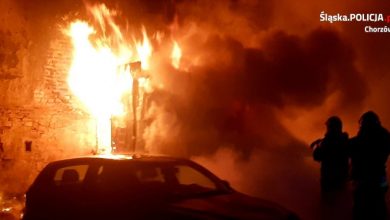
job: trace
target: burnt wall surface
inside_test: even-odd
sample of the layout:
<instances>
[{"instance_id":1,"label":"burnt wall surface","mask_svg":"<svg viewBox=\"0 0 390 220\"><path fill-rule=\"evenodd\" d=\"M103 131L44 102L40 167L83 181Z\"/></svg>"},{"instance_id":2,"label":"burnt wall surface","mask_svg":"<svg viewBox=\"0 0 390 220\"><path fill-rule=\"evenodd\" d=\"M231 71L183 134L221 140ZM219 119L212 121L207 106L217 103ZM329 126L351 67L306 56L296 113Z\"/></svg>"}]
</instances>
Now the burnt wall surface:
<instances>
[{"instance_id":1,"label":"burnt wall surface","mask_svg":"<svg viewBox=\"0 0 390 220\"><path fill-rule=\"evenodd\" d=\"M2 0L0 4L0 171L0 191L23 192L28 186L42 167L50 161L73 156L90 154L94 149L96 141L89 136L95 129L94 120L80 108L80 104L70 91L67 82L67 73L70 67L72 46L70 41L61 30L61 23L64 17L46 15L45 19L39 16L32 16L28 8L23 8L15 2L10 0Z\"/></svg>"}]
</instances>

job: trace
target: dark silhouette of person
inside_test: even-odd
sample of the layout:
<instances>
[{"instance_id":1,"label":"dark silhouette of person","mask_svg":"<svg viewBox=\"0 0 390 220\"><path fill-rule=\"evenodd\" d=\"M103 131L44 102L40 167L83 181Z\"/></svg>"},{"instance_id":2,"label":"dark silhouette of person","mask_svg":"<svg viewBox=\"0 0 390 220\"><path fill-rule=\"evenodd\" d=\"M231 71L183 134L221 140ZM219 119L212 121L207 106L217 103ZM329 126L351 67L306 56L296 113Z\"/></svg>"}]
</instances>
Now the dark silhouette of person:
<instances>
[{"instance_id":1,"label":"dark silhouette of person","mask_svg":"<svg viewBox=\"0 0 390 220\"><path fill-rule=\"evenodd\" d=\"M352 169L352 178L354 182L354 195L353 217L355 220L372 219L379 220L386 219L387 215L385 196L388 187L386 177L386 163L390 150L390 133L381 125L378 115L372 111L368 111L362 115L359 121L360 125L360 128L357 135L350 140L350 153Z\"/></svg>"},{"instance_id":2,"label":"dark silhouette of person","mask_svg":"<svg viewBox=\"0 0 390 220\"><path fill-rule=\"evenodd\" d=\"M340 190L344 188L348 178L349 169L348 146L348 134L342 131L342 122L339 117L335 116L331 116L326 122L326 126L327 130L325 134L324 138L317 140L310 145L313 149L313 159L321 163L321 188L322 192L336 191Z\"/></svg>"}]
</instances>

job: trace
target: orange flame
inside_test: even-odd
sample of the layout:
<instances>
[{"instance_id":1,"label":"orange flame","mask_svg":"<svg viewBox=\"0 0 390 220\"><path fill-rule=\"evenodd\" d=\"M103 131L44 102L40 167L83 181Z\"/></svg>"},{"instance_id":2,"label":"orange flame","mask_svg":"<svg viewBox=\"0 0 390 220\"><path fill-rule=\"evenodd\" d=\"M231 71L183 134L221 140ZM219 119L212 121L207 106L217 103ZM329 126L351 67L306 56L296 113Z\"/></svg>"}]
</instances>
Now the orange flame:
<instances>
[{"instance_id":1,"label":"orange flame","mask_svg":"<svg viewBox=\"0 0 390 220\"><path fill-rule=\"evenodd\" d=\"M143 71L149 69L149 60L152 54L152 46L144 28L142 29L143 37L142 43L135 43L135 50L125 40L120 28L114 21L113 17L117 13L110 11L105 5L100 5L89 8L92 14L99 24L102 31L102 36L98 35L94 28L90 26L87 22L78 20L71 23L67 33L71 37L74 49L73 54L73 59L68 78L68 83L71 90L83 104L88 112L96 118L96 133L99 153L107 154L111 153L111 116L125 116L127 109L122 102L124 94L132 94L133 76L128 63L136 60L141 61ZM143 90L149 87L149 79L136 79L140 81ZM137 55L132 52L137 50Z\"/></svg>"},{"instance_id":2,"label":"orange flame","mask_svg":"<svg viewBox=\"0 0 390 220\"><path fill-rule=\"evenodd\" d=\"M120 101L123 92L130 91L132 83L131 82L132 79L129 70L118 69L121 61L108 46L103 46L99 48L95 48L89 39L90 35L94 34L94 29L84 22L77 21L71 24L70 33L74 47L74 52L72 65L70 69L68 81L71 89L80 99L94 116L109 115L119 115L124 113L123 106Z\"/></svg>"},{"instance_id":3,"label":"orange flame","mask_svg":"<svg viewBox=\"0 0 390 220\"><path fill-rule=\"evenodd\" d=\"M143 40L142 43L136 43L136 46L139 57L141 62L141 66L143 70L148 70L150 66L150 59L152 52L152 47L149 39L147 35L146 31L144 27L142 27Z\"/></svg>"},{"instance_id":4,"label":"orange flame","mask_svg":"<svg viewBox=\"0 0 390 220\"><path fill-rule=\"evenodd\" d=\"M175 41L174 40L172 52L171 54L172 66L176 68L177 69L179 69L180 65L180 61L182 54L181 48L180 48L178 43Z\"/></svg>"}]
</instances>

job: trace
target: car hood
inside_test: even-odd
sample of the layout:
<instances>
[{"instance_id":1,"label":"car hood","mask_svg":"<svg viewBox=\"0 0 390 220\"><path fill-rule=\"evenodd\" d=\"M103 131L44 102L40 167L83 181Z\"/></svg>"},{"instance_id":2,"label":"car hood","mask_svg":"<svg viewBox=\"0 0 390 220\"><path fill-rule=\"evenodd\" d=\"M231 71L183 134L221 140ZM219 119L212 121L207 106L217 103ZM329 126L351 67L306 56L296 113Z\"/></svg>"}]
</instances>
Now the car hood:
<instances>
[{"instance_id":1,"label":"car hood","mask_svg":"<svg viewBox=\"0 0 390 220\"><path fill-rule=\"evenodd\" d=\"M175 203L171 206L177 211L194 213L200 216L213 216L213 219L262 219L273 220L290 219L288 220L298 219L293 213L275 203L246 195L238 192L233 193L190 199L183 200Z\"/></svg>"}]
</instances>

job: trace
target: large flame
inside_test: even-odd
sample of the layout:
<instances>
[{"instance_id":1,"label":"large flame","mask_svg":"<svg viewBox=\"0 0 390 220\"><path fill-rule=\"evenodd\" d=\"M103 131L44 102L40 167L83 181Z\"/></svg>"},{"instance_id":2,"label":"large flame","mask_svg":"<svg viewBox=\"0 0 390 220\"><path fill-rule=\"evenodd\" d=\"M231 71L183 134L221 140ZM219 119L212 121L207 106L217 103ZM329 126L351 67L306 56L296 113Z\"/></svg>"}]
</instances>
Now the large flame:
<instances>
[{"instance_id":1,"label":"large flame","mask_svg":"<svg viewBox=\"0 0 390 220\"><path fill-rule=\"evenodd\" d=\"M96 118L98 143L101 152L107 153L111 153L111 131L110 118L114 115L121 115L125 113L125 108L122 103L122 95L127 92L131 91L132 83L132 76L129 68L121 67L124 57L129 57L129 54L119 55L114 53L108 45L94 46L90 40L91 35L95 34L95 30L85 22L81 21L77 21L71 24L69 33L72 38L74 48L73 61L69 73L68 82L72 91L82 102L90 113Z\"/></svg>"},{"instance_id":2,"label":"large flame","mask_svg":"<svg viewBox=\"0 0 390 220\"><path fill-rule=\"evenodd\" d=\"M148 70L150 67L150 58L152 54L152 47L149 39L146 32L145 28L143 26L142 31L143 35L143 39L142 43L136 43L136 46L137 50L141 63L142 69L144 70Z\"/></svg>"},{"instance_id":3,"label":"large flame","mask_svg":"<svg viewBox=\"0 0 390 220\"><path fill-rule=\"evenodd\" d=\"M89 39L90 35L94 33L94 29L84 22L77 21L71 24L70 34L72 37L74 48L73 60L69 75L68 81L71 89L80 99L86 106L91 113L96 117L102 116L119 115L125 113L121 101L122 93L131 90L132 80L129 69L120 69L121 61L108 46L102 46L96 49Z\"/></svg>"},{"instance_id":4,"label":"large flame","mask_svg":"<svg viewBox=\"0 0 390 220\"><path fill-rule=\"evenodd\" d=\"M99 153L111 153L111 117L118 116L126 114L126 107L123 103L123 98L124 94L131 94L133 82L133 76L131 72L129 63L135 60L141 60L146 68L149 63L149 57L151 53L151 47L145 31L144 32L143 44L139 44L143 50L138 56L134 56L133 50L125 40L121 31L118 25L116 25L112 17L114 14L103 5L89 8L92 14L97 21L102 34L98 36L94 27L84 21L79 20L71 23L68 33L71 36L74 48L73 61L69 73L68 82L71 90L80 100L91 114L96 120L96 133L98 149Z\"/></svg>"},{"instance_id":5,"label":"large flame","mask_svg":"<svg viewBox=\"0 0 390 220\"><path fill-rule=\"evenodd\" d=\"M124 100L131 100L128 95L132 95L134 88L149 92L151 89L149 78L145 78L142 74L138 74L139 70L132 70L130 63L140 61L142 70L149 70L153 49L151 42L147 34L145 27L142 27L142 39L129 42L126 38L119 25L116 24L114 18L117 13L108 9L105 5L98 5L88 8L97 25L93 26L85 21L77 20L71 23L67 32L71 38L73 43L73 59L71 67L69 71L68 83L71 90L75 95L83 104L88 112L95 118L96 124L96 133L98 152L104 154L111 153L111 118L128 114L131 111L136 111L133 106L131 110L127 101L124 105ZM181 49L175 40L173 47L171 59L174 67L179 69L181 54ZM135 82L137 87L133 87Z\"/></svg>"}]
</instances>

